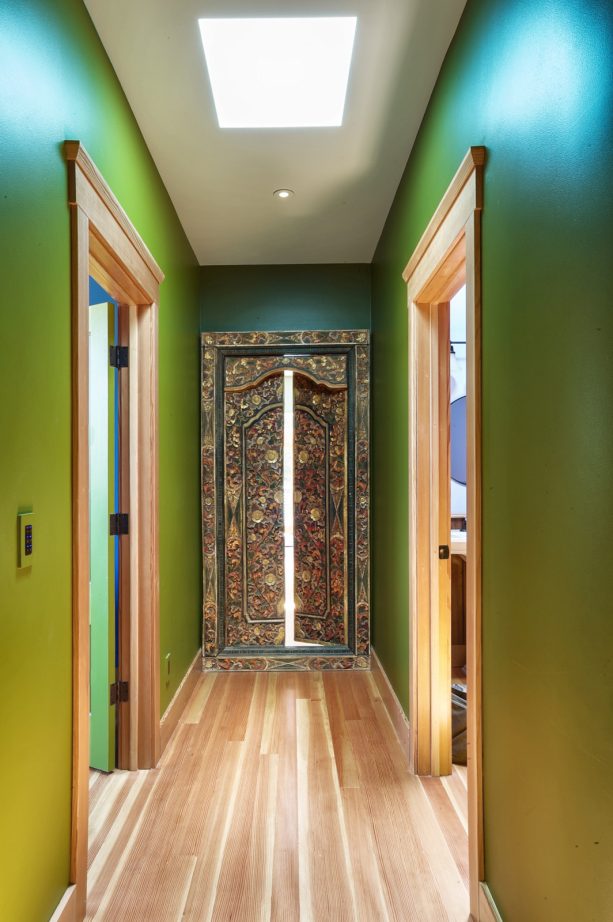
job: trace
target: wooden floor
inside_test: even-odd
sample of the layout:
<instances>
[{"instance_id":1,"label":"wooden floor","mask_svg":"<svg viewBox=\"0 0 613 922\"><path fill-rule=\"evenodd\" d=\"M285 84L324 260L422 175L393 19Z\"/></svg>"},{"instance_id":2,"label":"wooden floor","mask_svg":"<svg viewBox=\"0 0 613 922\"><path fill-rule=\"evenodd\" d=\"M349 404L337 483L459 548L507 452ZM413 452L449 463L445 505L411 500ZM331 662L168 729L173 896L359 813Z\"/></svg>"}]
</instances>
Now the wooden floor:
<instances>
[{"instance_id":1,"label":"wooden floor","mask_svg":"<svg viewBox=\"0 0 613 922\"><path fill-rule=\"evenodd\" d=\"M465 772L456 772L448 779L419 779L407 773L406 760L370 673L203 674L157 770L91 776L88 919L115 922L170 922L174 920L229 922L358 922L439 922L468 919Z\"/></svg>"}]
</instances>

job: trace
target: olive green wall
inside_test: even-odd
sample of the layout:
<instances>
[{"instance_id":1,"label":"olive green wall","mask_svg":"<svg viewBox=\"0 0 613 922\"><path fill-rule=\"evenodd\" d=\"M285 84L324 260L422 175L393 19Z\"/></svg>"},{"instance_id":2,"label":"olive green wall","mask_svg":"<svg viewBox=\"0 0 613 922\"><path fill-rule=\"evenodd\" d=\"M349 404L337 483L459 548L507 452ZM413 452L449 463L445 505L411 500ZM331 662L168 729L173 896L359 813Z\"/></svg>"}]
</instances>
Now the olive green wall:
<instances>
[{"instance_id":1,"label":"olive green wall","mask_svg":"<svg viewBox=\"0 0 613 922\"><path fill-rule=\"evenodd\" d=\"M613 799L611 783L613 756L613 624L610 535L613 519L613 360L612 259L611 4L602 0L470 0L443 67L373 262L374 406L374 600L377 650L405 707L408 702L407 553L407 312L402 270L469 145L488 147L483 228L483 495L484 743L486 876L505 922L560 922L611 918L613 910Z\"/></svg>"},{"instance_id":2,"label":"olive green wall","mask_svg":"<svg viewBox=\"0 0 613 922\"><path fill-rule=\"evenodd\" d=\"M0 919L15 922L46 922L68 883L71 764L71 420L70 259L66 172L61 146L65 138L81 139L166 273L160 304L160 391L161 655L173 651L173 676L169 687L162 681L163 708L198 648L200 599L198 430L197 265L83 4L77 0L5 0L0 6L0 304L2 355L0 363L0 610L0 718L2 758L0 764ZM35 563L31 572L16 570L16 515L31 506L35 513Z\"/></svg>"},{"instance_id":3,"label":"olive green wall","mask_svg":"<svg viewBox=\"0 0 613 922\"><path fill-rule=\"evenodd\" d=\"M200 322L202 331L223 331L327 329L370 329L371 289L371 266L362 264L345 265L247 266L225 267L202 267L200 271Z\"/></svg>"}]
</instances>

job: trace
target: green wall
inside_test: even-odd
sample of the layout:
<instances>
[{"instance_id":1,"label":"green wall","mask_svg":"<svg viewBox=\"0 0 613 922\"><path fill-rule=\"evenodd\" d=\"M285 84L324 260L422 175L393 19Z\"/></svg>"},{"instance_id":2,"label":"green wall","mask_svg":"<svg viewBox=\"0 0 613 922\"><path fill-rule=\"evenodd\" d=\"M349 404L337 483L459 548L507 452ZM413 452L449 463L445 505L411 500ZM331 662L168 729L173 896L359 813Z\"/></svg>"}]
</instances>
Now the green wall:
<instances>
[{"instance_id":1,"label":"green wall","mask_svg":"<svg viewBox=\"0 0 613 922\"><path fill-rule=\"evenodd\" d=\"M162 708L166 704L198 647L200 602L198 429L197 264L83 4L77 0L5 0L0 6L0 302L2 357L0 364L0 524L0 647L3 657L0 675L0 718L2 759L0 765L0 919L15 922L47 922L68 883L71 767L71 420L70 259L66 172L61 152L64 138L81 139L166 273L160 304L160 382L161 654L173 651L173 673L170 687L162 681ZM31 572L16 570L16 515L31 506L35 513L35 564Z\"/></svg>"},{"instance_id":2,"label":"green wall","mask_svg":"<svg viewBox=\"0 0 613 922\"><path fill-rule=\"evenodd\" d=\"M408 703L407 560L407 309L401 272L469 145L488 147L483 224L483 489L484 745L486 876L505 922L562 922L613 917L613 656L611 533L613 518L613 339L611 9L605 0L470 0L449 51L375 255L373 273L374 404L374 599L376 648L405 707Z\"/></svg>"},{"instance_id":3,"label":"green wall","mask_svg":"<svg viewBox=\"0 0 613 922\"><path fill-rule=\"evenodd\" d=\"M370 329L371 291L371 266L362 264L343 265L327 265L202 267L200 271L200 322L202 331L225 331L327 329Z\"/></svg>"}]
</instances>

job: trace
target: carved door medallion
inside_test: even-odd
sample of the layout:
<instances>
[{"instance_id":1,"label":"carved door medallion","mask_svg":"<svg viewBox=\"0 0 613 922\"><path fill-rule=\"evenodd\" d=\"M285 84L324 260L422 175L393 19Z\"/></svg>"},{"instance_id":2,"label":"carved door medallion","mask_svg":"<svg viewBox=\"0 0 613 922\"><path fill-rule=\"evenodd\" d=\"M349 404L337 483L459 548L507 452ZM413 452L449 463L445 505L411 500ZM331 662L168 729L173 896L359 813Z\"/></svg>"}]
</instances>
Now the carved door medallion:
<instances>
[{"instance_id":1,"label":"carved door medallion","mask_svg":"<svg viewBox=\"0 0 613 922\"><path fill-rule=\"evenodd\" d=\"M202 470L204 665L208 669L367 668L369 653L368 425L369 411L369 336L367 331L202 334Z\"/></svg>"}]
</instances>

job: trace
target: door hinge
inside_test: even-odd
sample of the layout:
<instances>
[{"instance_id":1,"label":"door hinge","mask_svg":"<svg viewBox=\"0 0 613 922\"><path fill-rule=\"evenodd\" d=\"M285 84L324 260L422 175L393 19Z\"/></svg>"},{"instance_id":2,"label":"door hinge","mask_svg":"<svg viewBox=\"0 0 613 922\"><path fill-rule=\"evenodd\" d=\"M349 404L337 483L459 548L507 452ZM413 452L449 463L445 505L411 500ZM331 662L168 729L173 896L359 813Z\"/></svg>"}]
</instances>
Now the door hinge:
<instances>
[{"instance_id":1,"label":"door hinge","mask_svg":"<svg viewBox=\"0 0 613 922\"><path fill-rule=\"evenodd\" d=\"M439 545L438 552L438 556L440 560L445 560L449 559L450 555L450 549L448 545Z\"/></svg>"},{"instance_id":2,"label":"door hinge","mask_svg":"<svg viewBox=\"0 0 613 922\"><path fill-rule=\"evenodd\" d=\"M111 345L109 348L110 366L116 368L127 368L129 364L129 347L120 345Z\"/></svg>"},{"instance_id":3,"label":"door hinge","mask_svg":"<svg viewBox=\"0 0 613 922\"><path fill-rule=\"evenodd\" d=\"M129 532L129 517L128 513L114 513L110 515L110 536L119 535L127 535Z\"/></svg>"},{"instance_id":4,"label":"door hinge","mask_svg":"<svg viewBox=\"0 0 613 922\"><path fill-rule=\"evenodd\" d=\"M129 701L129 686L127 681L118 681L110 685L110 706Z\"/></svg>"}]
</instances>

